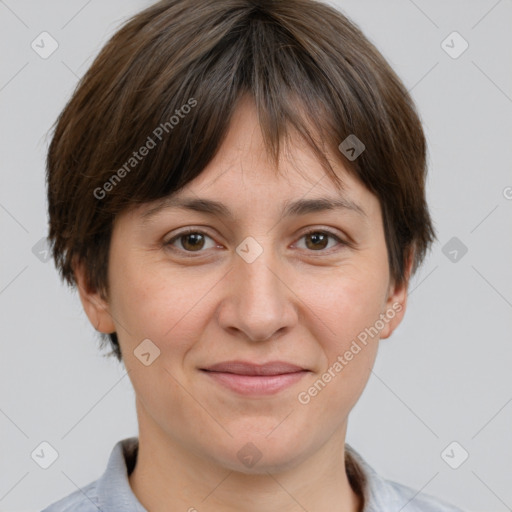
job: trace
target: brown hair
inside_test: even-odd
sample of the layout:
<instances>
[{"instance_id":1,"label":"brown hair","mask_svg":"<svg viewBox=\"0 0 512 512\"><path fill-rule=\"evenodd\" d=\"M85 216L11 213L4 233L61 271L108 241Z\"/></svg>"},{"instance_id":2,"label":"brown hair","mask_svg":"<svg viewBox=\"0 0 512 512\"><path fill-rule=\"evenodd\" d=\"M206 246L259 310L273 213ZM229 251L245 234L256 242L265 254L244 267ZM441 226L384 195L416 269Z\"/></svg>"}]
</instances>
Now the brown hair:
<instances>
[{"instance_id":1,"label":"brown hair","mask_svg":"<svg viewBox=\"0 0 512 512\"><path fill-rule=\"evenodd\" d=\"M331 6L311 0L162 0L134 16L109 40L83 78L56 122L47 160L47 184L49 211L49 239L59 274L71 285L75 284L73 261L84 262L87 286L108 296L107 276L109 245L114 220L119 213L132 206L162 198L181 188L200 174L219 149L238 101L248 93L255 101L266 146L275 163L279 160L280 142L289 136L290 127L310 146L336 184L342 185L325 155L325 145L336 152L344 166L378 197L382 210L391 277L402 284L409 256L413 258L413 273L422 260L435 235L425 199L426 143L421 123L409 93L384 58L355 24ZM354 161L337 148L350 135L355 135L366 148ZM116 333L109 335L114 354L121 359Z\"/></svg>"}]
</instances>

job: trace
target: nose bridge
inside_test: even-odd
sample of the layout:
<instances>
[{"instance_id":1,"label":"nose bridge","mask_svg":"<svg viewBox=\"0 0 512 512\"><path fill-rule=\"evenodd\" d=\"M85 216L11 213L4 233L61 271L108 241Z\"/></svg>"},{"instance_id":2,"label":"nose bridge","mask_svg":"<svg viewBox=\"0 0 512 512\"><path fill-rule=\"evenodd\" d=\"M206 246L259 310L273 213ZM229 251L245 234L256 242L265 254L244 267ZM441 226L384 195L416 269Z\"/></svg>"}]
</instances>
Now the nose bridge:
<instances>
[{"instance_id":1,"label":"nose bridge","mask_svg":"<svg viewBox=\"0 0 512 512\"><path fill-rule=\"evenodd\" d=\"M271 252L271 248L267 247L252 260L246 260L242 256L236 265L236 269L240 277L240 282L245 284L240 288L247 291L241 298L247 295L250 297L253 304L264 297L268 300L275 300L280 292L279 281L276 276L276 258Z\"/></svg>"},{"instance_id":2,"label":"nose bridge","mask_svg":"<svg viewBox=\"0 0 512 512\"><path fill-rule=\"evenodd\" d=\"M232 280L236 281L229 292L231 305L229 309L233 314L223 318L228 322L230 327L235 327L246 334L250 340L266 340L284 327L288 326L293 319L291 315L293 307L289 300L287 288L279 277L279 258L276 258L272 251L271 237L265 238L266 246L249 236L236 248L237 256L234 262Z\"/></svg>"}]
</instances>

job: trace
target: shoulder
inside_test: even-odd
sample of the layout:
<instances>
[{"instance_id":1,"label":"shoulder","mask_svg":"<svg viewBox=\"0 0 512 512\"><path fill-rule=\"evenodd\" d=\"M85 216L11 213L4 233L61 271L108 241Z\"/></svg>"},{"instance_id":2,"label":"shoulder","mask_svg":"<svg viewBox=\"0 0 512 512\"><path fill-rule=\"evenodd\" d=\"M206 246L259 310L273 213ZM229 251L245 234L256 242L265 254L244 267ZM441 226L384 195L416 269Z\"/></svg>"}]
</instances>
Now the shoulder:
<instances>
[{"instance_id":1,"label":"shoulder","mask_svg":"<svg viewBox=\"0 0 512 512\"><path fill-rule=\"evenodd\" d=\"M134 437L118 441L111 452L106 469L100 478L66 496L45 508L42 512L113 512L119 510L119 504L123 504L125 510L129 508L134 511L145 512L131 489L128 476L136 461L138 445L138 439Z\"/></svg>"},{"instance_id":2,"label":"shoulder","mask_svg":"<svg viewBox=\"0 0 512 512\"><path fill-rule=\"evenodd\" d=\"M463 512L461 509L441 499L426 493L420 492L412 488L394 481L383 479L381 477L379 486L380 500L387 505L399 505L409 512Z\"/></svg>"},{"instance_id":3,"label":"shoulder","mask_svg":"<svg viewBox=\"0 0 512 512\"><path fill-rule=\"evenodd\" d=\"M460 509L441 499L426 493L421 492L403 484L384 478L372 468L354 448L346 444L346 466L352 483L364 494L365 502L363 512L380 512L384 510L407 510L407 512L464 512Z\"/></svg>"},{"instance_id":4,"label":"shoulder","mask_svg":"<svg viewBox=\"0 0 512 512\"><path fill-rule=\"evenodd\" d=\"M97 493L97 481L94 481L86 486L51 504L41 512L96 512L100 509L98 496Z\"/></svg>"}]
</instances>

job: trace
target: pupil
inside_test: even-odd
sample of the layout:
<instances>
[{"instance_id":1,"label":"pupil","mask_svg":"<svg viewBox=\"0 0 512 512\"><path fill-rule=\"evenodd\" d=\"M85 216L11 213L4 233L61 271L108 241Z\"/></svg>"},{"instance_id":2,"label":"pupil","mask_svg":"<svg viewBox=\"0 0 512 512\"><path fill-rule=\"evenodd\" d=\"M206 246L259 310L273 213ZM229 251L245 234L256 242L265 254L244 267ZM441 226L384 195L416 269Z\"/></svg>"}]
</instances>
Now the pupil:
<instances>
[{"instance_id":1,"label":"pupil","mask_svg":"<svg viewBox=\"0 0 512 512\"><path fill-rule=\"evenodd\" d=\"M198 233L194 234L189 234L185 236L185 241L186 239L185 245L189 245L190 247L188 248L194 248L201 247L201 242L200 237L201 239L202 235ZM194 240L195 239L191 244L188 243L190 239Z\"/></svg>"},{"instance_id":2,"label":"pupil","mask_svg":"<svg viewBox=\"0 0 512 512\"><path fill-rule=\"evenodd\" d=\"M312 243L313 248L317 248L320 246L315 242L322 241L323 238L324 244L320 245L321 248L325 247L325 241L327 240L327 236L325 234L321 233L317 233L313 234L310 234L308 238L312 240L313 244Z\"/></svg>"}]
</instances>

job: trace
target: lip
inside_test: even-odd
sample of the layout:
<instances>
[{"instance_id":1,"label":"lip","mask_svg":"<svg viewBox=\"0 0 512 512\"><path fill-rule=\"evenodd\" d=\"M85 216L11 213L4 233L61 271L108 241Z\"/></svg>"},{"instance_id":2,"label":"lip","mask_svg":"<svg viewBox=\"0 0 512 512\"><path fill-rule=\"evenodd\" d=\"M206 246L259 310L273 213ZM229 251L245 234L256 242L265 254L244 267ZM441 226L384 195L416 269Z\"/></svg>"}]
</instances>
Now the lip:
<instances>
[{"instance_id":1,"label":"lip","mask_svg":"<svg viewBox=\"0 0 512 512\"><path fill-rule=\"evenodd\" d=\"M305 370L305 368L283 361L274 361L258 364L237 360L232 360L215 364L204 369L204 370L242 375L261 376L278 375L292 373Z\"/></svg>"},{"instance_id":2,"label":"lip","mask_svg":"<svg viewBox=\"0 0 512 512\"><path fill-rule=\"evenodd\" d=\"M235 392L245 395L266 395L275 394L283 390L297 382L309 371L299 366L290 363L279 361L275 361L262 364L257 364L241 361L228 361L213 365L207 368L202 368L201 371L208 377L219 384Z\"/></svg>"}]
</instances>

